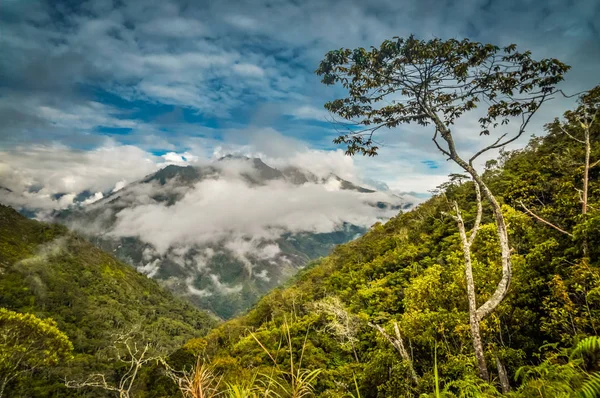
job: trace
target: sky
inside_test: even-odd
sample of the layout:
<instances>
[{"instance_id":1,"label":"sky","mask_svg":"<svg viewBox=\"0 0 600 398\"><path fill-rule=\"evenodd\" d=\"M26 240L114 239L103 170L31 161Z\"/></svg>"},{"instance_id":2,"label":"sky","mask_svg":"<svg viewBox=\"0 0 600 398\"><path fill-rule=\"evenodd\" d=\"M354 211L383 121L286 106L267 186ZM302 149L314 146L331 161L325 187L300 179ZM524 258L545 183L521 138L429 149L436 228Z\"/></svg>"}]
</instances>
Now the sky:
<instances>
[{"instance_id":1,"label":"sky","mask_svg":"<svg viewBox=\"0 0 600 398\"><path fill-rule=\"evenodd\" d=\"M314 72L327 50L376 45L389 38L414 34L420 38L464 38L501 45L513 44L532 51L534 58L555 57L572 66L561 88L568 93L576 93L600 84L600 2L589 0L312 0L190 1L106 0L72 1L1 0L0 11L0 186L23 192L42 207L64 207L82 190L105 193L138 179L167 164L203 163L232 152L260 156L277 165L292 159L312 171L332 170L347 179L367 184L381 182L397 191L426 194L456 171L433 146L430 131L413 125L382 132L379 138L384 144L376 158L346 157L342 148L331 143L338 131L322 104L343 94L341 88L324 86ZM523 140L516 142L511 148L523 146L532 134L541 135L543 124L573 106L573 99L559 98L547 104L532 122ZM470 153L483 144L475 129L476 118L468 118L454 128L460 150Z\"/></svg>"}]
</instances>

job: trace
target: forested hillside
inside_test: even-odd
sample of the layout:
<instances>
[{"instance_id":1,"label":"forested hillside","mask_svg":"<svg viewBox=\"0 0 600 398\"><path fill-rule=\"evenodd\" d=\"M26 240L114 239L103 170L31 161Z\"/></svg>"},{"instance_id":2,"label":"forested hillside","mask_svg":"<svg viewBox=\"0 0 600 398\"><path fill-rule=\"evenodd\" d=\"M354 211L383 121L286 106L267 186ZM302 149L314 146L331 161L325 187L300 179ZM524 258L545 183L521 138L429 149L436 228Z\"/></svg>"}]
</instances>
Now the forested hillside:
<instances>
[{"instance_id":1,"label":"forested hillside","mask_svg":"<svg viewBox=\"0 0 600 398\"><path fill-rule=\"evenodd\" d=\"M9 207L0 205L0 307L23 313L31 313L42 319L51 318L72 343L74 348L72 359L48 370L40 369L21 374L8 385L5 396L12 397L81 396L81 390L67 390L63 380L84 380L94 372L103 372L110 381L115 371L124 365L108 349L122 336L130 336L141 346L150 342L153 354L166 355L180 347L189 339L203 335L217 323L213 317L176 298L158 286L156 282L137 272L134 268L122 263L61 226L45 224L25 218ZM3 355L0 377L6 377L10 360ZM1 319L3 334L5 340L11 323ZM3 340L3 344L15 345L9 341Z\"/></svg>"},{"instance_id":2,"label":"forested hillside","mask_svg":"<svg viewBox=\"0 0 600 398\"><path fill-rule=\"evenodd\" d=\"M357 240L337 247L332 255L316 263L287 288L273 291L245 316L222 325L209 334L206 354L218 373L223 371L228 380L251 379L253 373L273 374L272 360L289 373L291 357L297 369L322 369L315 379L316 393L322 396L354 396L379 397L417 396L435 392L435 370L439 375L441 392L455 396L497 396L500 390L497 357L507 373L512 389L519 388L518 396L567 396L586 380L585 374L598 369L597 357L584 365L559 353L587 336L597 335L600 319L600 187L598 166L589 170L589 214L582 216L581 193L586 146L569 136L583 132L578 124L570 123L567 134L557 121L548 125L545 137L533 137L526 149L503 152L499 160L489 162L482 178L497 196L508 224L513 272L509 294L493 314L481 322L481 332L492 380L490 385L479 379L470 335L463 256L457 225L451 214L457 201L467 226L471 226L477 214L474 184L458 176L440 189L432 199L382 225L377 223L369 233ZM484 205L482 224L473 246L473 265L479 303L486 301L494 291L501 274L496 228L490 209ZM597 123L591 135L591 160L600 160L600 130ZM408 358L393 343L399 336ZM287 347L291 339L292 355Z\"/></svg>"},{"instance_id":3,"label":"forested hillside","mask_svg":"<svg viewBox=\"0 0 600 398\"><path fill-rule=\"evenodd\" d=\"M600 86L580 93L575 108L552 120L522 149L511 150L531 131L529 121L546 102L566 93L557 88L570 67L556 59L533 60L531 52L464 40L420 40L412 36L384 41L379 47L334 50L327 53L316 72L326 85L339 84L348 94L324 105L331 113L348 121L334 142L346 145L346 154L378 155L379 129L415 123L457 171L429 199L410 212L402 212L384 224L377 222L364 236L335 248L331 255L312 262L284 286L267 294L247 314L218 325L212 317L173 297L149 279L60 226L27 220L8 207L0 208L0 397L116 396L120 398L307 397L528 397L599 398L600 392ZM477 133L469 141L457 132L461 122Z\"/></svg>"}]
</instances>

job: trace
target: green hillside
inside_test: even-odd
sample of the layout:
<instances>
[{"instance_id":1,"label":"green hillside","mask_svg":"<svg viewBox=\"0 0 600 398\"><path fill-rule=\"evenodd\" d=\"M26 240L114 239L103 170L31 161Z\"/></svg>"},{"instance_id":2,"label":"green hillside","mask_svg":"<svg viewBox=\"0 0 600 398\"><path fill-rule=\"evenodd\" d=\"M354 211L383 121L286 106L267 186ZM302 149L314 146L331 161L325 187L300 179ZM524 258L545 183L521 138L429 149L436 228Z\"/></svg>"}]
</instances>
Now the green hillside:
<instances>
[{"instance_id":1,"label":"green hillside","mask_svg":"<svg viewBox=\"0 0 600 398\"><path fill-rule=\"evenodd\" d=\"M509 294L492 315L480 322L492 384L487 384L479 379L470 335L463 260L456 222L451 216L453 200L457 200L467 224L472 225L476 211L473 184L457 178L440 189L436 195L413 211L399 215L385 224L377 224L365 236L336 248L332 255L314 264L285 289L277 290L262 299L247 315L221 325L208 335L208 356L216 370L232 380L251 379L253 374L273 374L272 359L283 369L289 369L291 357L297 368L322 369L315 382L315 395L330 397L357 396L357 387L361 397L408 397L434 393L435 387L435 357L443 396L499 396L499 373L495 364L498 357L506 369L516 396L574 397L577 383L584 383L586 373L600 368L596 358L587 363L585 370L559 353L587 336L597 335L600 327L600 166L590 170L590 213L583 219L578 189L582 180L584 147L564 134L555 123L548 126L548 136L532 139L526 149L503 153L498 161L489 162L483 178L497 195L508 223L514 270ZM483 302L492 294L501 275L496 229L490 209L485 206L482 225L473 247L474 267L478 301ZM394 321L397 325L406 349L412 358L418 382L413 381L409 365L373 325L380 325L391 336L395 336ZM600 131L597 124L592 136L591 159L600 159ZM521 203L531 211L570 233L566 234L536 220L526 213ZM293 355L288 351L288 328ZM588 248L587 259L583 254L584 240Z\"/></svg>"},{"instance_id":2,"label":"green hillside","mask_svg":"<svg viewBox=\"0 0 600 398\"><path fill-rule=\"evenodd\" d=\"M23 378L12 385L9 396L18 397L70 396L83 393L77 390L66 390L62 384L66 373L71 379L78 379L93 371L101 370L110 374L118 364L97 354L111 344L115 334L135 330L136 336L151 341L156 351L163 353L171 352L192 338L204 335L216 322L213 317L174 297L163 289L154 281L136 272L132 267L122 263L61 226L46 224L27 219L8 207L0 206L0 306L19 312L32 313L41 318L53 318L57 323L58 328L66 334L74 345L75 358L64 368L57 368L48 373L36 372L31 379Z\"/></svg>"},{"instance_id":3,"label":"green hillside","mask_svg":"<svg viewBox=\"0 0 600 398\"><path fill-rule=\"evenodd\" d=\"M580 95L577 108L546 124L544 137L532 137L525 149L507 150L523 134L531 117L549 97L561 94L555 87L569 67L554 59L534 61L530 53L465 41L420 41L412 37L383 42L380 48L330 51L317 71L327 85L340 82L350 97L329 102L325 108L347 119L360 117L366 132L352 130L333 142L347 144L348 154L376 155L378 147L372 136L379 128L414 122L431 128L436 147L467 174L454 174L425 203L382 224L377 222L364 236L335 248L331 255L309 264L286 285L267 294L247 314L218 325L211 317L172 297L155 283L62 227L27 220L9 208L0 207L0 288L2 292L0 318L0 376L14 397L116 396L120 398L213 397L364 397L368 398L429 397L598 398L600 392L600 85ZM480 136L490 135L488 128L510 128L511 117L521 124L512 138L501 135L467 160L461 158L463 148L455 143L453 134L456 119L475 109L480 101L488 103L487 117L479 118ZM411 99L377 108L370 105L398 89ZM479 155L498 149L499 157L476 170ZM29 370L13 380L6 377L25 365ZM312 247L311 242L291 245L298 249ZM224 271L236 277L229 263Z\"/></svg>"}]
</instances>

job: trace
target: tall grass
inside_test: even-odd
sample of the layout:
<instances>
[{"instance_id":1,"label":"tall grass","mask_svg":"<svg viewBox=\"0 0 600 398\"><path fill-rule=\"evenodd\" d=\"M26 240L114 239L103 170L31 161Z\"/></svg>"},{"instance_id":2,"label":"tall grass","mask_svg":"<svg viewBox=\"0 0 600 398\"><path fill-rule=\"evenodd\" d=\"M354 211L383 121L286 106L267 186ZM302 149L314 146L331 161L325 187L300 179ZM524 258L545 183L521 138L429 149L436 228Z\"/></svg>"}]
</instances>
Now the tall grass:
<instances>
[{"instance_id":1,"label":"tall grass","mask_svg":"<svg viewBox=\"0 0 600 398\"><path fill-rule=\"evenodd\" d=\"M295 361L294 351L290 329L290 326L286 319L283 324L283 330L289 357L289 369L283 369L275 357L253 333L250 334L254 339L270 358L274 366L273 371L268 374L262 374L265 396L271 396L279 398L302 398L314 395L314 385L322 369L311 370L303 368L302 364L308 336L308 330L305 336L298 362Z\"/></svg>"},{"instance_id":2,"label":"tall grass","mask_svg":"<svg viewBox=\"0 0 600 398\"><path fill-rule=\"evenodd\" d=\"M194 367L191 371L177 371L171 368L164 360L163 364L166 368L166 374L170 379L176 383L181 393L184 398L215 398L223 395L225 393L220 391L220 387L222 378L216 375L212 368L204 363L199 356Z\"/></svg>"}]
</instances>

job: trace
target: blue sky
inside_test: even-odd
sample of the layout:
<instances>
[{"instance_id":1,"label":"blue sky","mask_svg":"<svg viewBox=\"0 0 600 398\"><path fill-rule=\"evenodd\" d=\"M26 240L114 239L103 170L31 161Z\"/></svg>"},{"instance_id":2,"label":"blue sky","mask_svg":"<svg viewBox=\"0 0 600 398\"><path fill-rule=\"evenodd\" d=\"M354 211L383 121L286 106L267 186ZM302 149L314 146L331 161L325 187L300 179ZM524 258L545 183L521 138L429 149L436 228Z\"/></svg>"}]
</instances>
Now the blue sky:
<instances>
[{"instance_id":1,"label":"blue sky","mask_svg":"<svg viewBox=\"0 0 600 398\"><path fill-rule=\"evenodd\" d=\"M540 57L557 57L573 67L562 87L568 92L578 92L600 83L600 2L592 0L409 0L337 1L319 0L185 1L111 0L65 1L3 0L0 10L0 150L6 155L0 162L0 177L16 179L16 170L32 169L26 177L33 181L41 163L53 170L52 178L67 180L77 167L66 167L61 177L61 159L85 159L103 162L102 168L88 162L79 167L94 167L108 185L149 171L145 161L160 165L166 153L187 153L188 158L206 159L230 151L247 151L273 157L293 156L299 152L313 152L314 163L327 158L327 164L350 165L349 173L360 179L381 180L397 190L424 192L442 182L450 171L431 143L431 136L414 127L385 132L381 138L386 145L377 159L340 160L341 152L330 140L337 134L322 104L342 93L339 88L325 87L313 73L324 54L330 49L376 45L387 38L413 33L422 38L467 38L502 45L514 43ZM558 99L543 109L527 135L542 133L541 125L568 108L573 101ZM467 121L461 143L467 150L477 143L478 136L470 136ZM111 156L133 156L130 163L113 162L121 169L108 171Z\"/></svg>"}]
</instances>

